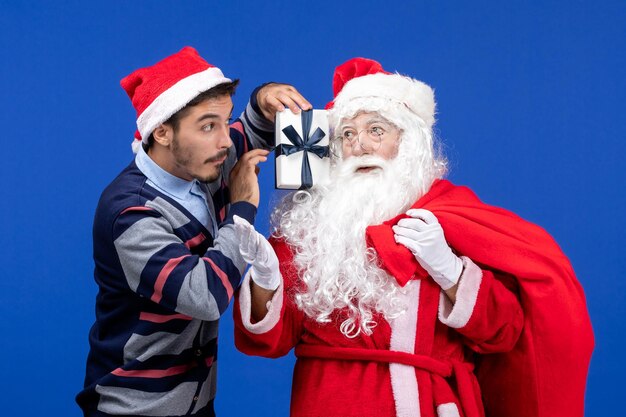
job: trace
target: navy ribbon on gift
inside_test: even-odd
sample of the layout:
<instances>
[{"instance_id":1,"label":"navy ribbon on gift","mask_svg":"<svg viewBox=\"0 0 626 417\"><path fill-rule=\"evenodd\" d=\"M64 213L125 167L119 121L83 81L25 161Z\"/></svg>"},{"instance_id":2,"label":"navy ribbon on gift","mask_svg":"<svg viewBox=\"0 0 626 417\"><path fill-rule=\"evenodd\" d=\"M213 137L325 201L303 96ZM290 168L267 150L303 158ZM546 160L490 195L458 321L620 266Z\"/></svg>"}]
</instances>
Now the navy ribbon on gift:
<instances>
[{"instance_id":1,"label":"navy ribbon on gift","mask_svg":"<svg viewBox=\"0 0 626 417\"><path fill-rule=\"evenodd\" d=\"M310 135L313 112L311 110L301 112L301 116L303 137L300 136L293 126L287 126L281 130L292 144L279 144L275 150L275 156L285 155L288 156L301 151L303 152L303 159L301 171L301 189L311 188L313 184L312 174L308 157L309 151L321 158L329 156L329 146L315 145L327 135L319 127Z\"/></svg>"}]
</instances>

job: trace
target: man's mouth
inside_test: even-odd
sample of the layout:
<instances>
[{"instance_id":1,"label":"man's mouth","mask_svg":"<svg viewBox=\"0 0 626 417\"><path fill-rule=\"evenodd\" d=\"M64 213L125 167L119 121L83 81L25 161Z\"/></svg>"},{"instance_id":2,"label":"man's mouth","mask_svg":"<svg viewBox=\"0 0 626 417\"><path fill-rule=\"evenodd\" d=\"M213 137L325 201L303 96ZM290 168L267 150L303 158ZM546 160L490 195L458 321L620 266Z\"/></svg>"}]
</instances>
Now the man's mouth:
<instances>
[{"instance_id":1,"label":"man's mouth","mask_svg":"<svg viewBox=\"0 0 626 417\"><path fill-rule=\"evenodd\" d=\"M214 159L210 162L212 162L219 165L220 164L224 163L225 159L226 161L226 156L224 156L218 159Z\"/></svg>"},{"instance_id":2,"label":"man's mouth","mask_svg":"<svg viewBox=\"0 0 626 417\"><path fill-rule=\"evenodd\" d=\"M208 158L205 162L206 163L214 163L219 164L223 163L226 159L228 155L228 150L223 150L225 151L220 151L219 153L212 157Z\"/></svg>"}]
</instances>

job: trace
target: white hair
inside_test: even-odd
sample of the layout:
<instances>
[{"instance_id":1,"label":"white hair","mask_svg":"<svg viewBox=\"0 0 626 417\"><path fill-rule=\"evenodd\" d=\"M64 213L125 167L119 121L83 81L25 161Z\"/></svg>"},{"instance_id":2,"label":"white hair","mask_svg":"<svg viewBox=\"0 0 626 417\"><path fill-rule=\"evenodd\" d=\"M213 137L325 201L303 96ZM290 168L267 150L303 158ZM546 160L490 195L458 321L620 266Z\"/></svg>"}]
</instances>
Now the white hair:
<instances>
[{"instance_id":1,"label":"white hair","mask_svg":"<svg viewBox=\"0 0 626 417\"><path fill-rule=\"evenodd\" d=\"M332 183L305 191L297 191L289 194L277 205L272 215L274 234L286 240L294 254L294 262L301 285L294 294L296 305L309 317L320 323L337 322L345 337L355 337L362 332L369 335L377 323L377 315L389 320L403 313L405 306L399 300L399 294L403 291L396 280L379 267L376 252L365 243L365 230L367 226L380 223L405 211L420 197L428 191L434 180L445 173L445 160L435 157L432 132L421 119L405 108L399 108L393 103L386 102L374 110L401 130L400 142L397 156L389 161L370 155L342 160L340 153L333 156L331 171ZM353 109L344 107L342 113L331 115L331 124L337 132L342 121L364 112L363 107L356 104ZM365 161L383 168L370 173L355 175L356 166Z\"/></svg>"}]
</instances>

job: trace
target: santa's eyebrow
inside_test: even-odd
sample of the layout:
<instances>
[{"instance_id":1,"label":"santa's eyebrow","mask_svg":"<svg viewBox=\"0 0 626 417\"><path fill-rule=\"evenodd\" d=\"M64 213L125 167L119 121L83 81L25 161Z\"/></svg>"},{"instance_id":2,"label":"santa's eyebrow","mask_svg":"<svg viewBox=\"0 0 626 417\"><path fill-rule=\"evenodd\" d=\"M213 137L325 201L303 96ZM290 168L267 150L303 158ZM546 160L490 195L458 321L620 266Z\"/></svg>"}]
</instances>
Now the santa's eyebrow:
<instances>
[{"instance_id":1,"label":"santa's eyebrow","mask_svg":"<svg viewBox=\"0 0 626 417\"><path fill-rule=\"evenodd\" d=\"M371 118L367 120L364 124L366 125L370 125L376 123L380 123L385 124L390 126L394 126L394 124L390 122L385 118L381 116L372 116ZM349 122L343 123L339 126L339 130L342 130L348 128L353 129L357 129L352 121L347 121Z\"/></svg>"},{"instance_id":2,"label":"santa's eyebrow","mask_svg":"<svg viewBox=\"0 0 626 417\"><path fill-rule=\"evenodd\" d=\"M382 117L373 117L366 122L366 124L381 123L388 124L392 124L384 118Z\"/></svg>"},{"instance_id":3,"label":"santa's eyebrow","mask_svg":"<svg viewBox=\"0 0 626 417\"><path fill-rule=\"evenodd\" d=\"M392 123L388 121L388 120L381 116L374 116L364 122L366 123L365 124L379 123L392 124ZM349 122L342 124L341 127L353 127L355 123Z\"/></svg>"}]
</instances>

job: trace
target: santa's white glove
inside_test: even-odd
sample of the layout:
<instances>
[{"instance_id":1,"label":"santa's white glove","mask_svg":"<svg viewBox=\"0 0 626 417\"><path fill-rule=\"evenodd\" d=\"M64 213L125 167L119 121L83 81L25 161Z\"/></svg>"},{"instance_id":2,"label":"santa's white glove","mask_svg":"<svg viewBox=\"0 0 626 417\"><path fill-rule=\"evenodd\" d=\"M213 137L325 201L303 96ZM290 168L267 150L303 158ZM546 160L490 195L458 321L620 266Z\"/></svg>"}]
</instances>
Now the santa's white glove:
<instances>
[{"instance_id":1,"label":"santa's white glove","mask_svg":"<svg viewBox=\"0 0 626 417\"><path fill-rule=\"evenodd\" d=\"M462 260L454 254L448 245L441 226L433 213L424 209L412 209L406 212L411 218L402 219L393 227L394 235L396 242L405 246L413 253L418 262L440 286L444 291L457 284L463 269Z\"/></svg>"},{"instance_id":2,"label":"santa's white glove","mask_svg":"<svg viewBox=\"0 0 626 417\"><path fill-rule=\"evenodd\" d=\"M251 266L250 271L252 280L261 287L268 290L275 290L280 285L281 279L278 259L271 245L264 236L257 232L249 222L242 218L235 215L234 222L236 233L239 239L239 249L243 259Z\"/></svg>"}]
</instances>

